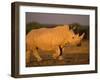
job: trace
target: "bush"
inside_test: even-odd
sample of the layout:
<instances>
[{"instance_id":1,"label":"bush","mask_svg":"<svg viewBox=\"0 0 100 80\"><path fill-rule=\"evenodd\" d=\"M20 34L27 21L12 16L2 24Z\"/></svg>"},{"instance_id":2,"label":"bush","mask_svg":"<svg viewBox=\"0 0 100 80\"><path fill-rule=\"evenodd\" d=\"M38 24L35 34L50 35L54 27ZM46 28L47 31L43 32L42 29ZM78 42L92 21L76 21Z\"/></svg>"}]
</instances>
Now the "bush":
<instances>
[{"instance_id":1,"label":"bush","mask_svg":"<svg viewBox=\"0 0 100 80\"><path fill-rule=\"evenodd\" d=\"M32 29L36 29L44 27L48 27L46 25L40 24L36 22L32 22L34 23L30 23L26 24L26 34L32 30Z\"/></svg>"}]
</instances>

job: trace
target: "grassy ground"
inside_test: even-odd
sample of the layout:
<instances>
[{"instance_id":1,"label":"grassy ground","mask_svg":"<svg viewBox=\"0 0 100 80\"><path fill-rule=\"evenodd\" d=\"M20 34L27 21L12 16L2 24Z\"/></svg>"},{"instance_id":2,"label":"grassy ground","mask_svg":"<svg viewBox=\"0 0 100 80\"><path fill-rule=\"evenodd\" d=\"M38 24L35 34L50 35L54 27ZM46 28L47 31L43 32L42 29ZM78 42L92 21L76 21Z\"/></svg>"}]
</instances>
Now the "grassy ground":
<instances>
[{"instance_id":1,"label":"grassy ground","mask_svg":"<svg viewBox=\"0 0 100 80\"><path fill-rule=\"evenodd\" d=\"M83 42L82 40L82 45L79 47L75 46L77 47L74 46L70 47L65 47L63 50L63 58L65 59L61 60L56 59L56 60L53 59L51 54L49 54L53 52L52 51L48 52L47 51L43 51L39 50L40 56L44 59L40 62L37 62L35 57L33 56L31 56L30 61L30 63L25 65L28 67L43 66L49 66L64 65L69 65L84 64L89 64L89 44L88 40L84 40Z\"/></svg>"}]
</instances>

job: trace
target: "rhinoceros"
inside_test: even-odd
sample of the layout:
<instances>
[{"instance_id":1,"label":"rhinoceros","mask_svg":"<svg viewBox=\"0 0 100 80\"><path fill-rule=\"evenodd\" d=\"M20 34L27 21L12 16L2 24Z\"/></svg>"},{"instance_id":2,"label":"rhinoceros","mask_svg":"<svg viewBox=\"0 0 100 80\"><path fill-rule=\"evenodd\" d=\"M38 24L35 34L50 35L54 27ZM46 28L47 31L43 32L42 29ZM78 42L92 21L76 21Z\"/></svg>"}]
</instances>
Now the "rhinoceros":
<instances>
[{"instance_id":1,"label":"rhinoceros","mask_svg":"<svg viewBox=\"0 0 100 80\"><path fill-rule=\"evenodd\" d=\"M29 32L26 37L26 63L29 63L30 61L30 57L31 55L29 54L33 54L35 57L37 61L41 61L42 59L38 53L38 49L40 49L46 51L54 50L56 52L52 53L51 53L53 58L56 59L62 60L63 59L62 54L62 49L63 49L65 45L69 45L73 46L80 45L81 41L83 38L85 34L84 32L80 37L78 32L78 34L75 34L72 29L69 29L69 25L63 25L61 26L57 26L53 28L46 28L34 29Z\"/></svg>"}]
</instances>

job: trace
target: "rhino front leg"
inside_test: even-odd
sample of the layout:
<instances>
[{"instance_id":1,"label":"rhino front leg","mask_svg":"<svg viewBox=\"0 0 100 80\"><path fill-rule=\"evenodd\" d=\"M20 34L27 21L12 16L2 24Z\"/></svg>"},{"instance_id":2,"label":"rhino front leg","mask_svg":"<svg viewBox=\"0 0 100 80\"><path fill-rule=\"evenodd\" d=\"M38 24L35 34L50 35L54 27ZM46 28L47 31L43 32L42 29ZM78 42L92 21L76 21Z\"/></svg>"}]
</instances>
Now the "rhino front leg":
<instances>
[{"instance_id":1,"label":"rhino front leg","mask_svg":"<svg viewBox=\"0 0 100 80\"><path fill-rule=\"evenodd\" d=\"M59 46L60 52L60 54L58 58L59 60L63 60L62 53L62 48L63 47Z\"/></svg>"},{"instance_id":2,"label":"rhino front leg","mask_svg":"<svg viewBox=\"0 0 100 80\"><path fill-rule=\"evenodd\" d=\"M58 46L55 50L55 53L53 54L53 58L56 59L58 58L60 60L64 59L62 57L62 49L59 47Z\"/></svg>"},{"instance_id":3,"label":"rhino front leg","mask_svg":"<svg viewBox=\"0 0 100 80\"><path fill-rule=\"evenodd\" d=\"M33 49L33 54L37 60L38 62L42 61L42 59L39 54L37 50L38 49Z\"/></svg>"}]
</instances>

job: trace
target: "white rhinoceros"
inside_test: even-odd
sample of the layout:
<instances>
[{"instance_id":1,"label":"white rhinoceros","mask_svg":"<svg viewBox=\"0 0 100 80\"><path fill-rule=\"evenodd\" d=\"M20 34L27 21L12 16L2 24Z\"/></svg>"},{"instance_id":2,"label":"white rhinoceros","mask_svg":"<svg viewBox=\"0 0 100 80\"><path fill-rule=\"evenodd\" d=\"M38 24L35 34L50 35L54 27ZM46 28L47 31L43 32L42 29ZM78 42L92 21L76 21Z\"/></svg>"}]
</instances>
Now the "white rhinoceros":
<instances>
[{"instance_id":1,"label":"white rhinoceros","mask_svg":"<svg viewBox=\"0 0 100 80\"><path fill-rule=\"evenodd\" d=\"M80 37L79 34L76 34L73 32L74 31L69 29L69 25L62 25L64 26L59 26L52 28L46 28L34 29L29 32L26 37L26 45L27 47L26 52L27 50L26 55L26 62L29 63L30 61L30 54L32 54L36 57L37 61L41 61L42 59L39 55L37 49L41 49L46 51L53 50L56 52L54 53L52 53L54 59L59 58L57 59L62 59L62 54L61 56L62 52L62 48L66 45L68 44L71 45L79 45L81 42L82 38L83 38L85 33L83 33Z\"/></svg>"}]
</instances>

